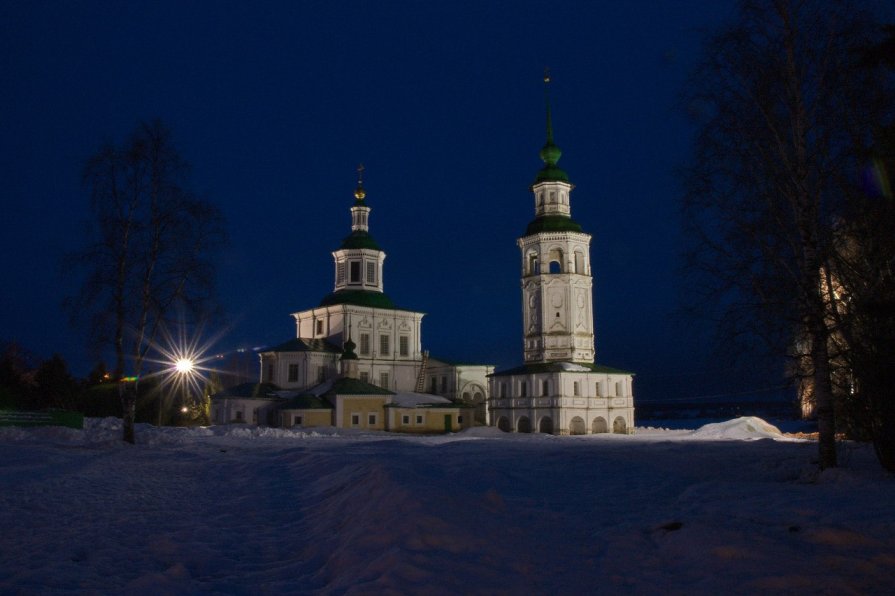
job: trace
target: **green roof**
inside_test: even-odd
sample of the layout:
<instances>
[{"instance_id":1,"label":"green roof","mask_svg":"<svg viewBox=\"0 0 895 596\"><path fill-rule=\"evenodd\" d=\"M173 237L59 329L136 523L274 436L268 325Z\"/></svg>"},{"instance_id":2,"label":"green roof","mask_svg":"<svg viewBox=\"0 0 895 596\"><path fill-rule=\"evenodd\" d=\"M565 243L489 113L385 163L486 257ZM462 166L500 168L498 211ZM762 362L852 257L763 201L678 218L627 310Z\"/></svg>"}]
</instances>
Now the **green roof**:
<instances>
[{"instance_id":1,"label":"green roof","mask_svg":"<svg viewBox=\"0 0 895 596\"><path fill-rule=\"evenodd\" d=\"M581 233L582 229L580 225L569 217L560 215L550 215L536 218L528 224L526 231L526 236L544 232L559 232L568 231Z\"/></svg>"},{"instance_id":2,"label":"green roof","mask_svg":"<svg viewBox=\"0 0 895 596\"><path fill-rule=\"evenodd\" d=\"M340 249L363 249L382 250L370 234L365 231L358 230L353 232L343 240Z\"/></svg>"},{"instance_id":3,"label":"green roof","mask_svg":"<svg viewBox=\"0 0 895 596\"><path fill-rule=\"evenodd\" d=\"M302 393L292 398L287 402L281 405L279 409L299 409L303 410L310 409L332 409L333 406L319 397L309 393Z\"/></svg>"},{"instance_id":4,"label":"green roof","mask_svg":"<svg viewBox=\"0 0 895 596\"><path fill-rule=\"evenodd\" d=\"M621 374L632 375L635 373L593 363L550 362L527 364L521 366L506 370L499 371L489 375L494 377L509 376L550 372L562 372L582 374L587 373L616 374ZM569 364L586 368L587 371L565 370L563 366Z\"/></svg>"},{"instance_id":5,"label":"green roof","mask_svg":"<svg viewBox=\"0 0 895 596\"><path fill-rule=\"evenodd\" d=\"M331 388L324 393L324 397L333 397L338 394L345 395L394 395L394 392L388 390L361 380L346 377L342 377L333 382Z\"/></svg>"},{"instance_id":6,"label":"green roof","mask_svg":"<svg viewBox=\"0 0 895 596\"><path fill-rule=\"evenodd\" d=\"M342 350L326 341L321 339L309 339L295 338L276 346L261 350L261 352L318 352L341 353Z\"/></svg>"},{"instance_id":7,"label":"green roof","mask_svg":"<svg viewBox=\"0 0 895 596\"><path fill-rule=\"evenodd\" d=\"M342 304L348 304L355 305L396 310L396 307L389 297L383 293L364 290L342 290L332 293L323 298L319 306L326 306Z\"/></svg>"},{"instance_id":8,"label":"green roof","mask_svg":"<svg viewBox=\"0 0 895 596\"><path fill-rule=\"evenodd\" d=\"M240 398L259 399L278 399L279 397L275 392L281 390L277 385L268 382L258 383L248 382L232 387L223 390L211 396L214 399Z\"/></svg>"},{"instance_id":9,"label":"green roof","mask_svg":"<svg viewBox=\"0 0 895 596\"><path fill-rule=\"evenodd\" d=\"M535 183L547 181L553 181L570 182L566 172L554 164L553 165L547 164L538 173L535 180Z\"/></svg>"}]
</instances>

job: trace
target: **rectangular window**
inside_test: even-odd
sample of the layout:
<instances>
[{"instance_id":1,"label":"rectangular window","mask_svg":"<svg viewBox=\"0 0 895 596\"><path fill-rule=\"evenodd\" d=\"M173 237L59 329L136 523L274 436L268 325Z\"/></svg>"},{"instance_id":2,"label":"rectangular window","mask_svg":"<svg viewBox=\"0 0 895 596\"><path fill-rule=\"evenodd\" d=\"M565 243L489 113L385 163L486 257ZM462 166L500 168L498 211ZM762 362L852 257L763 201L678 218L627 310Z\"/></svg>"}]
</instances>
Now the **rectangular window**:
<instances>
[{"instance_id":1,"label":"rectangular window","mask_svg":"<svg viewBox=\"0 0 895 596\"><path fill-rule=\"evenodd\" d=\"M408 415L403 415L402 418L402 424L407 425L411 424L410 423L410 416Z\"/></svg>"},{"instance_id":2,"label":"rectangular window","mask_svg":"<svg viewBox=\"0 0 895 596\"><path fill-rule=\"evenodd\" d=\"M351 425L354 426L359 426L360 424L360 414L353 414L355 413L351 414Z\"/></svg>"},{"instance_id":3,"label":"rectangular window","mask_svg":"<svg viewBox=\"0 0 895 596\"><path fill-rule=\"evenodd\" d=\"M370 355L370 335L367 333L362 333L360 336L360 355Z\"/></svg>"},{"instance_id":4,"label":"rectangular window","mask_svg":"<svg viewBox=\"0 0 895 596\"><path fill-rule=\"evenodd\" d=\"M548 396L549 394L549 382L548 380L544 380L542 384L542 395L544 396Z\"/></svg>"},{"instance_id":5,"label":"rectangular window","mask_svg":"<svg viewBox=\"0 0 895 596\"><path fill-rule=\"evenodd\" d=\"M423 424L423 416L421 415L417 415L416 418L416 424L419 424L417 425Z\"/></svg>"},{"instance_id":6,"label":"rectangular window","mask_svg":"<svg viewBox=\"0 0 895 596\"><path fill-rule=\"evenodd\" d=\"M458 425L462 424L463 422L463 417L462 415L458 415L457 419Z\"/></svg>"},{"instance_id":7,"label":"rectangular window","mask_svg":"<svg viewBox=\"0 0 895 596\"><path fill-rule=\"evenodd\" d=\"M341 262L337 264L337 284L342 284L345 280L345 262Z\"/></svg>"},{"instance_id":8,"label":"rectangular window","mask_svg":"<svg viewBox=\"0 0 895 596\"><path fill-rule=\"evenodd\" d=\"M380 335L380 346L379 344L380 357L387 357L390 353L390 335Z\"/></svg>"},{"instance_id":9,"label":"rectangular window","mask_svg":"<svg viewBox=\"0 0 895 596\"><path fill-rule=\"evenodd\" d=\"M433 376L432 378L431 376L431 389L430 393L437 393L437 378Z\"/></svg>"},{"instance_id":10,"label":"rectangular window","mask_svg":"<svg viewBox=\"0 0 895 596\"><path fill-rule=\"evenodd\" d=\"M320 383L324 382L326 379L326 367L320 364L317 368L317 382Z\"/></svg>"},{"instance_id":11,"label":"rectangular window","mask_svg":"<svg viewBox=\"0 0 895 596\"><path fill-rule=\"evenodd\" d=\"M380 387L387 389L389 388L389 373L387 372L381 372L380 375Z\"/></svg>"},{"instance_id":12,"label":"rectangular window","mask_svg":"<svg viewBox=\"0 0 895 596\"><path fill-rule=\"evenodd\" d=\"M505 382L501 382L500 385L500 397L503 398L507 397L507 385Z\"/></svg>"},{"instance_id":13,"label":"rectangular window","mask_svg":"<svg viewBox=\"0 0 895 596\"><path fill-rule=\"evenodd\" d=\"M575 396L579 396L580 394L579 384L577 381L573 383L573 395Z\"/></svg>"},{"instance_id":14,"label":"rectangular window","mask_svg":"<svg viewBox=\"0 0 895 596\"><path fill-rule=\"evenodd\" d=\"M274 381L274 365L272 364L268 364L267 369L267 382L269 382L273 383Z\"/></svg>"},{"instance_id":15,"label":"rectangular window","mask_svg":"<svg viewBox=\"0 0 895 596\"><path fill-rule=\"evenodd\" d=\"M243 412L241 411L236 411L235 414L235 419L237 422L241 422L243 419Z\"/></svg>"},{"instance_id":16,"label":"rectangular window","mask_svg":"<svg viewBox=\"0 0 895 596\"><path fill-rule=\"evenodd\" d=\"M298 381L298 376L299 364L289 364L288 369L288 381L293 383Z\"/></svg>"},{"instance_id":17,"label":"rectangular window","mask_svg":"<svg viewBox=\"0 0 895 596\"><path fill-rule=\"evenodd\" d=\"M299 426L303 424L303 418L301 415L297 415L295 416L294 417L294 421L293 425L295 426Z\"/></svg>"},{"instance_id":18,"label":"rectangular window","mask_svg":"<svg viewBox=\"0 0 895 596\"><path fill-rule=\"evenodd\" d=\"M369 284L376 284L375 276L376 268L376 264L372 262L366 262L366 282Z\"/></svg>"},{"instance_id":19,"label":"rectangular window","mask_svg":"<svg viewBox=\"0 0 895 596\"><path fill-rule=\"evenodd\" d=\"M316 322L316 334L321 336L324 332L324 323L323 319L318 319Z\"/></svg>"},{"instance_id":20,"label":"rectangular window","mask_svg":"<svg viewBox=\"0 0 895 596\"><path fill-rule=\"evenodd\" d=\"M377 422L377 415L372 413L368 414L368 425L371 426L375 426Z\"/></svg>"},{"instance_id":21,"label":"rectangular window","mask_svg":"<svg viewBox=\"0 0 895 596\"><path fill-rule=\"evenodd\" d=\"M360 262L356 261L352 261L350 264L350 283L359 283L361 280L361 266Z\"/></svg>"},{"instance_id":22,"label":"rectangular window","mask_svg":"<svg viewBox=\"0 0 895 596\"><path fill-rule=\"evenodd\" d=\"M616 396L622 396L623 394L622 383L620 382L616 382L615 386L615 390Z\"/></svg>"},{"instance_id":23,"label":"rectangular window","mask_svg":"<svg viewBox=\"0 0 895 596\"><path fill-rule=\"evenodd\" d=\"M369 383L369 372L363 371L365 372L360 372L359 375L360 380L366 383Z\"/></svg>"},{"instance_id":24,"label":"rectangular window","mask_svg":"<svg viewBox=\"0 0 895 596\"><path fill-rule=\"evenodd\" d=\"M448 385L447 384L447 376L442 376L441 379L441 389L442 393L446 393Z\"/></svg>"},{"instance_id":25,"label":"rectangular window","mask_svg":"<svg viewBox=\"0 0 895 596\"><path fill-rule=\"evenodd\" d=\"M527 382L523 381L522 381L520 385L520 396L523 397L527 397Z\"/></svg>"},{"instance_id":26,"label":"rectangular window","mask_svg":"<svg viewBox=\"0 0 895 596\"><path fill-rule=\"evenodd\" d=\"M596 397L600 397L602 396L601 389L601 384L598 380L595 385L595 391Z\"/></svg>"},{"instance_id":27,"label":"rectangular window","mask_svg":"<svg viewBox=\"0 0 895 596\"><path fill-rule=\"evenodd\" d=\"M409 336L400 336L399 341L399 352L400 356L404 356L405 357L409 355Z\"/></svg>"}]
</instances>

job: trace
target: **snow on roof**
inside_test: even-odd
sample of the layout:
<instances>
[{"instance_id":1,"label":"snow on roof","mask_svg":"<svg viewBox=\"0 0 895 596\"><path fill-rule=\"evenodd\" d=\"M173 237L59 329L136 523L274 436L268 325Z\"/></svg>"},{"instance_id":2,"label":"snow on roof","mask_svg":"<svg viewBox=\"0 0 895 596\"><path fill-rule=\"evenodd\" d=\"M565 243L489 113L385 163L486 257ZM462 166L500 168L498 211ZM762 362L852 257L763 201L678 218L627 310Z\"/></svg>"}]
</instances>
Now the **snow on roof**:
<instances>
[{"instance_id":1,"label":"snow on roof","mask_svg":"<svg viewBox=\"0 0 895 596\"><path fill-rule=\"evenodd\" d=\"M392 403L397 406L410 408L424 406L451 406L456 405L450 400L440 396L429 394L424 394L412 392L399 392L394 397Z\"/></svg>"},{"instance_id":2,"label":"snow on roof","mask_svg":"<svg viewBox=\"0 0 895 596\"><path fill-rule=\"evenodd\" d=\"M569 362L560 362L559 366L563 371L580 372L590 372L590 368L577 364Z\"/></svg>"}]
</instances>

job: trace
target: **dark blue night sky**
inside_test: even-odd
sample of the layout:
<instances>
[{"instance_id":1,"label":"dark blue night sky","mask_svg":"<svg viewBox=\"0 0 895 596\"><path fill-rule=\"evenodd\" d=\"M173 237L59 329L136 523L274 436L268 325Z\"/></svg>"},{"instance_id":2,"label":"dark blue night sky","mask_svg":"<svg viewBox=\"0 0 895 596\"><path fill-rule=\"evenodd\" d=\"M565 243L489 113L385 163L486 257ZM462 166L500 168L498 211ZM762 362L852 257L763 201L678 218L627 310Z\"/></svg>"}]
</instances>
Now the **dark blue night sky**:
<instances>
[{"instance_id":1,"label":"dark blue night sky","mask_svg":"<svg viewBox=\"0 0 895 596\"><path fill-rule=\"evenodd\" d=\"M172 128L176 145L193 165L194 188L224 208L232 242L218 259L220 293L228 321L215 350L279 343L295 335L290 313L315 306L333 287L332 252L349 230L357 163L364 162L372 233L386 253L384 288L398 306L428 313L423 324L423 344L437 357L507 366L521 361L520 265L516 241L534 215L529 188L541 164L537 155L545 136L542 72L549 65L555 139L564 154L560 163L576 187L571 196L572 215L592 236L597 358L601 363L637 372L637 397L651 399L714 392L703 380L719 373L706 357L710 347L698 327L673 315L688 292L677 282L680 266L679 186L673 170L688 159L692 131L677 100L698 55L703 32L734 14L731 2L143 2L7 2L0 5L0 166L4 211L0 231L4 261L0 340L17 340L42 358L59 351L79 375L91 367L80 332L70 327L60 305L78 279L61 271L61 256L81 246L89 199L79 180L84 161L106 139L120 141L142 120L160 118Z\"/></svg>"}]
</instances>

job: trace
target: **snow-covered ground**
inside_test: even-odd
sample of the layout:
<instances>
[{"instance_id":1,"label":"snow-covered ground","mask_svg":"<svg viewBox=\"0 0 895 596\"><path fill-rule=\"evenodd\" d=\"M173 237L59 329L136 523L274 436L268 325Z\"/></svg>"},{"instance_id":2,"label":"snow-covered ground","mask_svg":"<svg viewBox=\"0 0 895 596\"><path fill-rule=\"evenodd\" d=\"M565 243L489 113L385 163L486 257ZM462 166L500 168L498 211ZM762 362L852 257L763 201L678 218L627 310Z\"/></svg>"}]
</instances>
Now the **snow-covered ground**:
<instances>
[{"instance_id":1,"label":"snow-covered ground","mask_svg":"<svg viewBox=\"0 0 895 596\"><path fill-rule=\"evenodd\" d=\"M843 469L815 472L816 444L787 438L759 418L744 418L691 431L639 428L634 436L602 435L571 437L505 434L490 428L446 436L410 437L373 433L289 431L243 427L180 429L138 426L136 447L119 442L120 420L89 419L84 430L0 428L0 594L196 594L356 593L361 594L551 594L606 593L669 594L774 593L879 594L895 592L895 478L880 471L867 445L842 444Z\"/></svg>"}]
</instances>

